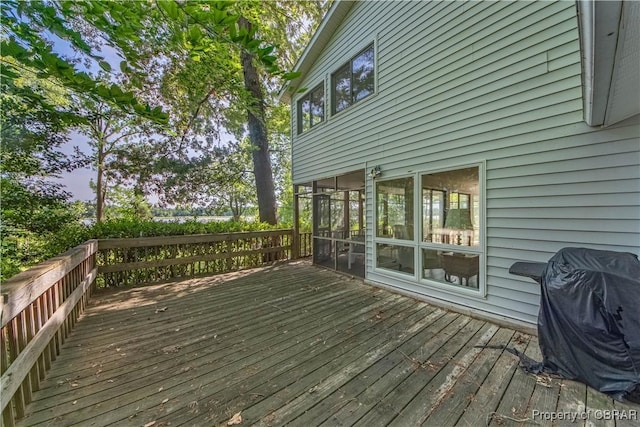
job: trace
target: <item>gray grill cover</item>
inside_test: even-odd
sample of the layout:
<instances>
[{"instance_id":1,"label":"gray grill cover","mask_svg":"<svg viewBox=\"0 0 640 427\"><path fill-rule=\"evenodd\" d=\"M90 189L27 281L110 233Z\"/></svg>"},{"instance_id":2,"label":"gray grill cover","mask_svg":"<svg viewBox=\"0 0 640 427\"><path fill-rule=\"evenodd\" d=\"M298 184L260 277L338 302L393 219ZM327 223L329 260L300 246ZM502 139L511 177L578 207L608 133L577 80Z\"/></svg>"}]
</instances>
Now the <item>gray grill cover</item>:
<instances>
[{"instance_id":1,"label":"gray grill cover","mask_svg":"<svg viewBox=\"0 0 640 427\"><path fill-rule=\"evenodd\" d=\"M543 370L581 381L618 399L640 402L640 262L635 254L579 248L563 248L551 258L543 272L541 283L542 294L538 323L538 331L540 346L543 357Z\"/></svg>"}]
</instances>

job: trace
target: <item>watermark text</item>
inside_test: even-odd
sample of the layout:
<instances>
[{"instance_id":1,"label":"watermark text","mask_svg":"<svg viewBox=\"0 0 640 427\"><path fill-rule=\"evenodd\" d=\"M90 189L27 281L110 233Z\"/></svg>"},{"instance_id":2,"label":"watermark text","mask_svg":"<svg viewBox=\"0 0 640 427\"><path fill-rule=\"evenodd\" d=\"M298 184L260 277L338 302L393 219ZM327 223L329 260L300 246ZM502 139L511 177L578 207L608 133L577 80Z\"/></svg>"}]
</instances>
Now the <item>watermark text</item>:
<instances>
[{"instance_id":1,"label":"watermark text","mask_svg":"<svg viewBox=\"0 0 640 427\"><path fill-rule=\"evenodd\" d=\"M533 420L553 421L566 421L575 422L585 420L631 420L635 421L639 420L639 411L634 409L592 409L590 408L584 411L560 411L554 412L548 411L532 410L532 416Z\"/></svg>"}]
</instances>

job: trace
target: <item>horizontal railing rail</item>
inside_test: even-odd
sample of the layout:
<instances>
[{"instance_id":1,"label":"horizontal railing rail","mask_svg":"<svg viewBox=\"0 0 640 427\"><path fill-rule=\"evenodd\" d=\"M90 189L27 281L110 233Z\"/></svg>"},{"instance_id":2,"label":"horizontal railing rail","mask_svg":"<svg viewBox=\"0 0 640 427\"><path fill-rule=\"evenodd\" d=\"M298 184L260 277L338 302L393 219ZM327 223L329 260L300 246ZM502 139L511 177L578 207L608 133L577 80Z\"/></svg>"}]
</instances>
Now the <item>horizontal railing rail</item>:
<instances>
[{"instance_id":1,"label":"horizontal railing rail","mask_svg":"<svg viewBox=\"0 0 640 427\"><path fill-rule=\"evenodd\" d=\"M1 397L2 419L4 426L13 426L15 420L24 417L25 406L32 401L32 393L40 388L40 384L51 365L52 361L56 359L64 342L84 309L94 285L97 272L95 256L98 248L98 241L91 240L39 265L17 275L2 283L2 302L0 309L2 324L0 332Z\"/></svg>"}]
</instances>

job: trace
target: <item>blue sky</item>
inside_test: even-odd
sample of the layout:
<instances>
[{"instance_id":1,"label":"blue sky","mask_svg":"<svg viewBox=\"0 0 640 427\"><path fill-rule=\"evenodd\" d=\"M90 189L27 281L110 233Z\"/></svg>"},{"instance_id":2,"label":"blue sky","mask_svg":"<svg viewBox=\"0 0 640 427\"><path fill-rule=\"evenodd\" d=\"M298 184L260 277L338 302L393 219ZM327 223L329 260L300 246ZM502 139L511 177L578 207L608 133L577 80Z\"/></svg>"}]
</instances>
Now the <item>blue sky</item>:
<instances>
[{"instance_id":1,"label":"blue sky","mask_svg":"<svg viewBox=\"0 0 640 427\"><path fill-rule=\"evenodd\" d=\"M96 177L96 172L88 168L84 168L61 174L61 179L56 180L65 185L67 191L72 194L72 200L89 201L95 201L95 195L93 191L90 187L91 180L95 181ZM72 155L76 146L84 153L91 153L87 141L87 137L74 131L69 134L69 141L60 150L66 154ZM62 55L72 58L82 57L82 55L74 52L69 43L50 33L45 35L54 42L53 50ZM122 59L115 50L106 45L99 54L111 65L113 69L119 69L119 64ZM77 69L96 75L101 69L96 61L91 61L89 68L85 67L83 62L77 65Z\"/></svg>"},{"instance_id":2,"label":"blue sky","mask_svg":"<svg viewBox=\"0 0 640 427\"><path fill-rule=\"evenodd\" d=\"M86 167L81 169L77 169L71 172L63 173L60 180L56 180L66 185L66 190L72 194L72 200L91 201L95 199L95 195L93 191L90 187L90 182L95 179L96 172ZM70 136L69 142L62 147L61 151L69 155L74 154L74 146L78 146L83 151L88 152L87 137L76 132L72 132Z\"/></svg>"}]
</instances>

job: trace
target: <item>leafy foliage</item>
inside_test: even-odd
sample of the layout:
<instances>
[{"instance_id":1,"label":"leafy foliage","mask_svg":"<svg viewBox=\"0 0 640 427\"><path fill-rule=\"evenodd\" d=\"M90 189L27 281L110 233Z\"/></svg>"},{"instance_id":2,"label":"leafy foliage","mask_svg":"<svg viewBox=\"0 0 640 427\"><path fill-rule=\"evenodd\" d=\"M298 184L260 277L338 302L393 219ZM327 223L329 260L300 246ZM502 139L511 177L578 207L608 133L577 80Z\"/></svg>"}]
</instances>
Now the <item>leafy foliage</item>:
<instances>
[{"instance_id":1,"label":"leafy foliage","mask_svg":"<svg viewBox=\"0 0 640 427\"><path fill-rule=\"evenodd\" d=\"M144 220L151 220L153 217L150 205L140 191L135 189L129 189L122 187L115 187L112 196L112 203L107 204L106 209L106 218L113 219Z\"/></svg>"},{"instance_id":2,"label":"leafy foliage","mask_svg":"<svg viewBox=\"0 0 640 427\"><path fill-rule=\"evenodd\" d=\"M286 152L281 147L288 145L289 117L287 109L272 108L280 81L273 77L294 78L295 74L277 72L275 66L292 66L294 59L308 39L310 31L300 31L309 23L316 24L328 6L328 2L246 1L233 3L227 11L236 18L236 25L230 29L229 37L236 42L243 38L243 49L229 49L225 38L215 38L211 31L211 17L197 12L199 6L190 9L191 1L180 5L177 11L167 7L166 15L156 16L156 26L161 26L176 16L187 17L179 22L170 21L163 43L158 43L147 49L141 59L149 75L158 74L154 84L171 114L171 121L179 139L169 142L175 146L203 152L204 156L187 158L174 151L161 159L161 169L170 175L163 188L179 188L182 178L192 172L189 180L199 188L207 188L212 182L202 166L210 156L216 161L220 154L213 145L224 136L224 130L230 131L238 142L244 141L248 130L251 138L251 153L256 193L252 198L260 208L262 218L264 209L275 208L275 194L285 194L274 182L289 171L289 163L278 152ZM227 193L227 202L238 201L238 188L234 181L224 179L215 183ZM249 66L256 75L255 80L247 79ZM254 117L254 124L264 128L257 130L246 123ZM175 201L182 192L173 190L170 200ZM276 41L270 45L263 43L261 39ZM274 178L271 164L277 165ZM272 123L272 117L278 117L279 123ZM263 203L264 198L272 199ZM275 220L275 211L271 217Z\"/></svg>"},{"instance_id":3,"label":"leafy foliage","mask_svg":"<svg viewBox=\"0 0 640 427\"><path fill-rule=\"evenodd\" d=\"M2 143L0 147L0 193L2 200L0 207L0 232L2 255L2 277L15 274L27 260L40 261L56 253L46 248L48 238L68 224L78 220L79 214L67 203L68 195L60 184L50 180L61 173L72 169L80 163L77 159L68 157L59 149L66 141L65 131L72 122L64 112L52 111L44 104L4 91L0 97L1 112L0 125ZM37 95L49 103L60 102L63 92L44 81L39 80L31 70L26 70L20 78L14 81L15 87Z\"/></svg>"},{"instance_id":4,"label":"leafy foliage","mask_svg":"<svg viewBox=\"0 0 640 427\"><path fill-rule=\"evenodd\" d=\"M36 264L59 254L76 245L86 237L85 228L79 222L80 211L55 194L51 195L44 195L21 187L10 180L2 179L2 191L3 195L1 214L2 219L1 234L1 259L0 279L5 279L32 265Z\"/></svg>"},{"instance_id":5,"label":"leafy foliage","mask_svg":"<svg viewBox=\"0 0 640 427\"><path fill-rule=\"evenodd\" d=\"M282 79L296 78L296 74L286 72L310 36L310 30L327 8L330 2L248 1L203 1L155 0L143 2L115 1L34 1L6 0L2 4L0 86L2 90L2 138L0 174L2 181L2 277L56 254L88 238L121 233L134 237L156 233L211 232L216 226L197 223L180 225L150 225L137 219L150 213L143 197L155 193L163 202L180 205L195 204L217 210L231 211L236 218L257 206L255 155L260 148L275 165L275 193L290 198L288 131L289 123L288 108L274 108L274 95ZM51 180L66 171L91 164L105 181L96 187L105 202L105 212L120 219L88 228L78 222L79 210L69 202L63 188ZM64 154L60 148L68 141L70 130L79 130L90 136L94 146L90 157ZM268 141L261 145L247 143L247 116L253 113L264 126ZM258 98L244 85L243 66L255 67L264 97ZM110 206L104 189L116 189ZM119 67L103 54L119 57ZM131 221L129 228L112 224ZM227 229L242 223L234 222L220 227ZM274 180L270 173L258 179Z\"/></svg>"},{"instance_id":6,"label":"leafy foliage","mask_svg":"<svg viewBox=\"0 0 640 427\"><path fill-rule=\"evenodd\" d=\"M142 149L154 147L150 143L153 133L163 131L151 122L134 115L127 114L102 102L96 103L86 98L80 107L84 110L85 122L78 127L81 133L87 136L90 153L85 155L86 162L91 164L96 173L95 189L96 195L96 221L102 221L109 190L116 191L118 184L124 184L127 180L141 183L146 181L145 172L149 172L148 161L154 157L153 150L146 150L147 158L134 158ZM142 185L138 184L135 190L138 195L142 195ZM138 175L133 172L134 167Z\"/></svg>"},{"instance_id":7,"label":"leafy foliage","mask_svg":"<svg viewBox=\"0 0 640 427\"><path fill-rule=\"evenodd\" d=\"M75 246L89 239L127 238L199 234L208 234L234 232L267 230L277 228L265 223L237 221L201 222L194 220L182 222L164 222L148 220L142 220L130 217L123 217L109 220L91 225L84 225L77 221L66 224L54 231L50 230L43 233L38 233L22 230L13 232L7 236L3 236L1 243L2 254L1 261L0 279L5 280L10 277L29 267L56 256Z\"/></svg>"},{"instance_id":8,"label":"leafy foliage","mask_svg":"<svg viewBox=\"0 0 640 427\"><path fill-rule=\"evenodd\" d=\"M256 222L232 221L206 222L201 222L194 220L183 222L167 222L149 221L130 219L120 219L118 220L108 220L102 223L97 224L89 229L88 234L91 238L101 239L106 238L125 238L182 235L199 234L209 234L233 232L267 230L277 228L268 224Z\"/></svg>"},{"instance_id":9,"label":"leafy foliage","mask_svg":"<svg viewBox=\"0 0 640 427\"><path fill-rule=\"evenodd\" d=\"M16 85L14 80L20 77L23 68L36 70L38 78L52 80L62 87L71 92L85 95L117 105L124 110L138 114L160 122L166 122L168 116L158 107L152 108L148 105L141 104L133 93L124 91L117 85L100 82L85 72L77 70L73 64L53 51L52 43L40 36L47 31L60 38L68 41L76 48L93 59L98 60L101 68L110 70L110 66L99 56L95 54L80 34L69 26L64 16L70 12L71 2L65 2L57 7L38 1L26 2L8 0L2 9L2 24L3 34L9 34L2 41L0 47L3 56L11 57L15 61L2 63L2 85L8 90L26 99L40 103L43 108L52 111L57 110L58 105L47 102L45 98Z\"/></svg>"},{"instance_id":10,"label":"leafy foliage","mask_svg":"<svg viewBox=\"0 0 640 427\"><path fill-rule=\"evenodd\" d=\"M97 62L102 71L111 72L113 67L93 49L101 41L113 47L124 60L120 65L120 71L131 76L140 88L145 80L143 62L162 53L169 56L171 52L160 52L157 47L166 46L172 48L172 52L180 54L187 53L195 62L210 49L212 44L250 51L272 74L284 74L277 66L275 56L271 55L273 48L257 37L255 32L238 27L239 14L234 3L226 1L191 1L187 2L169 1L138 2L122 1L95 2L89 1L30 1L6 0L2 9L2 28L4 36L0 47L3 55L14 59L15 63L3 63L2 72L3 85L13 90L17 89L13 81L21 75L20 68L25 67L37 70L39 78L55 80L66 89L118 107L129 113L133 113L166 124L168 117L159 106L153 107L140 101L133 91L124 90L119 84L110 84L77 69L74 64L53 50L52 40L59 39L66 41L77 51ZM40 101L49 109L56 110L56 105L47 103L39 96L22 92L24 96ZM42 34L51 34L45 39Z\"/></svg>"}]
</instances>

